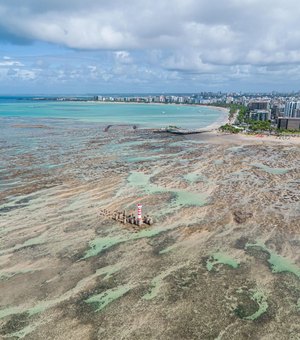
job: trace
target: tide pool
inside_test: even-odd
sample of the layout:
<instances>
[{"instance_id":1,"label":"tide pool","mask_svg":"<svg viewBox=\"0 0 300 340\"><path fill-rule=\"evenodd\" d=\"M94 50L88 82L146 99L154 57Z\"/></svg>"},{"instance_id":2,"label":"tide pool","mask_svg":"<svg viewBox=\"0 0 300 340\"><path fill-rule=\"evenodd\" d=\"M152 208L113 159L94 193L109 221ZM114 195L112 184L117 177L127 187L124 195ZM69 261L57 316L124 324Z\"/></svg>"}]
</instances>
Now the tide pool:
<instances>
[{"instance_id":1,"label":"tide pool","mask_svg":"<svg viewBox=\"0 0 300 340\"><path fill-rule=\"evenodd\" d=\"M129 185L136 188L144 191L148 194L170 193L173 197L172 202L172 206L176 208L176 207L187 206L204 206L207 202L207 195L204 193L193 192L179 189L167 188L151 183L151 179L152 175L147 174L140 172L131 172L127 180L128 180Z\"/></svg>"},{"instance_id":2,"label":"tide pool","mask_svg":"<svg viewBox=\"0 0 300 340\"><path fill-rule=\"evenodd\" d=\"M268 259L268 263L269 263L272 270L272 273L277 273L288 272L293 274L299 278L300 278L300 268L291 260L280 255L279 255L274 251L266 247L265 243L261 241L257 241L257 242L252 244L250 243L246 244L245 249L253 248L257 248L268 254L269 258Z\"/></svg>"}]
</instances>

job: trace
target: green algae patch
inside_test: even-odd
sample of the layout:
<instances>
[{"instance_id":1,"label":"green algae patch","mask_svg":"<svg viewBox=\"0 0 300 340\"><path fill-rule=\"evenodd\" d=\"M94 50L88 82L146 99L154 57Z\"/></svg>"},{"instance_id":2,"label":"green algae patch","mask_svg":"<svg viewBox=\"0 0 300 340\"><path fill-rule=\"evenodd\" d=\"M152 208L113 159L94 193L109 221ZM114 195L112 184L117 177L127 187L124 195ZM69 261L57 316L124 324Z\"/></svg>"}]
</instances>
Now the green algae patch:
<instances>
[{"instance_id":1,"label":"green algae patch","mask_svg":"<svg viewBox=\"0 0 300 340\"><path fill-rule=\"evenodd\" d=\"M183 177L187 182L194 183L201 181L204 181L204 177L203 176L196 173L189 173L183 176Z\"/></svg>"},{"instance_id":2,"label":"green algae patch","mask_svg":"<svg viewBox=\"0 0 300 340\"><path fill-rule=\"evenodd\" d=\"M263 292L259 291L253 292L251 299L257 303L259 307L257 311L253 314L245 318L247 320L251 320L253 321L257 319L263 314L267 311L268 307L267 299Z\"/></svg>"},{"instance_id":3,"label":"green algae patch","mask_svg":"<svg viewBox=\"0 0 300 340\"><path fill-rule=\"evenodd\" d=\"M129 163L138 163L148 161L150 161L148 162L159 159L162 157L159 155L153 155L151 156L146 156L134 157L130 157L125 160Z\"/></svg>"},{"instance_id":4,"label":"green algae patch","mask_svg":"<svg viewBox=\"0 0 300 340\"><path fill-rule=\"evenodd\" d=\"M272 273L275 273L288 272L293 274L300 278L300 268L298 267L288 259L267 248L263 242L262 242L257 241L259 242L257 242L253 244L246 244L246 249L251 248L258 248L262 251L268 254L269 258L268 259L268 263L269 263L271 267Z\"/></svg>"},{"instance_id":5,"label":"green algae patch","mask_svg":"<svg viewBox=\"0 0 300 340\"><path fill-rule=\"evenodd\" d=\"M21 247L17 247L17 249L26 247L36 245L42 244L46 241L45 240L44 236L40 236L33 238L26 241L21 245L19 246Z\"/></svg>"},{"instance_id":6,"label":"green algae patch","mask_svg":"<svg viewBox=\"0 0 300 340\"><path fill-rule=\"evenodd\" d=\"M151 183L151 175L148 175L141 172L132 172L128 178L128 183L132 186L142 190L147 194L151 194L168 193L173 195L172 204L173 208L184 206L202 206L206 204L207 195L189 191L177 189L167 188Z\"/></svg>"},{"instance_id":7,"label":"green algae patch","mask_svg":"<svg viewBox=\"0 0 300 340\"><path fill-rule=\"evenodd\" d=\"M271 264L273 273L288 272L295 274L299 279L300 277L300 268L297 267L297 266L287 259L281 256L271 252L270 255L270 259L267 261Z\"/></svg>"},{"instance_id":8,"label":"green algae patch","mask_svg":"<svg viewBox=\"0 0 300 340\"><path fill-rule=\"evenodd\" d=\"M223 159L218 159L220 160L215 160L214 163L216 165L221 165L225 162L224 161Z\"/></svg>"},{"instance_id":9,"label":"green algae patch","mask_svg":"<svg viewBox=\"0 0 300 340\"><path fill-rule=\"evenodd\" d=\"M133 172L129 175L128 179L128 182L133 186L140 186L144 187L148 185L150 180L150 177L152 176L143 173L141 172Z\"/></svg>"},{"instance_id":10,"label":"green algae patch","mask_svg":"<svg viewBox=\"0 0 300 340\"><path fill-rule=\"evenodd\" d=\"M159 228L143 229L136 233L128 233L127 235L112 237L98 238L89 242L90 247L87 251L82 259L86 259L95 256L99 254L103 251L108 249L115 245L144 238L149 238L154 237L162 233L177 227L171 226L163 229Z\"/></svg>"},{"instance_id":11,"label":"green algae patch","mask_svg":"<svg viewBox=\"0 0 300 340\"><path fill-rule=\"evenodd\" d=\"M124 286L119 286L115 288L113 288L99 294L92 296L84 301L87 303L95 306L95 312L99 312L114 301L120 298L126 294L132 287L131 285L122 285Z\"/></svg>"},{"instance_id":12,"label":"green algae patch","mask_svg":"<svg viewBox=\"0 0 300 340\"><path fill-rule=\"evenodd\" d=\"M172 192L175 193L174 205L177 206L202 206L206 204L206 195L197 193L180 190L176 190Z\"/></svg>"},{"instance_id":13,"label":"green algae patch","mask_svg":"<svg viewBox=\"0 0 300 340\"><path fill-rule=\"evenodd\" d=\"M151 287L148 293L145 294L142 298L142 299L146 300L150 300L156 297L157 296L159 291L162 284L163 277L161 276L163 275L159 275L151 281Z\"/></svg>"},{"instance_id":14,"label":"green algae patch","mask_svg":"<svg viewBox=\"0 0 300 340\"><path fill-rule=\"evenodd\" d=\"M45 242L45 236L41 235L27 240L22 244L18 244L11 248L2 250L0 253L0 255L15 251L28 247L36 245L44 244Z\"/></svg>"},{"instance_id":15,"label":"green algae patch","mask_svg":"<svg viewBox=\"0 0 300 340\"><path fill-rule=\"evenodd\" d=\"M211 271L216 268L214 267L219 264L227 265L235 269L238 268L239 264L236 260L227 255L223 253L216 253L212 255L211 255L207 261L206 263L206 267L208 271Z\"/></svg>"},{"instance_id":16,"label":"green algae patch","mask_svg":"<svg viewBox=\"0 0 300 340\"><path fill-rule=\"evenodd\" d=\"M30 316L37 314L43 313L46 310L62 302L67 300L73 296L71 295L75 295L79 292L84 290L86 283L100 276L104 275L106 276L102 279L104 280L108 279L112 274L118 271L120 267L117 265L113 266L107 266L99 269L93 274L79 281L76 286L72 289L68 291L58 298L51 300L47 301L43 301L38 304L35 306L27 310Z\"/></svg>"},{"instance_id":17,"label":"green algae patch","mask_svg":"<svg viewBox=\"0 0 300 340\"><path fill-rule=\"evenodd\" d=\"M297 302L297 309L300 313L300 297Z\"/></svg>"},{"instance_id":18,"label":"green algae patch","mask_svg":"<svg viewBox=\"0 0 300 340\"><path fill-rule=\"evenodd\" d=\"M176 244L170 246L166 248L165 248L160 251L159 250L159 255L162 255L170 252L174 250L177 246Z\"/></svg>"},{"instance_id":19,"label":"green algae patch","mask_svg":"<svg viewBox=\"0 0 300 340\"><path fill-rule=\"evenodd\" d=\"M161 287L163 283L163 279L167 277L172 272L182 267L183 266L178 266L180 267L172 267L165 271L164 271L157 276L153 278L151 282L149 291L142 297L142 299L147 300L151 300L157 296Z\"/></svg>"},{"instance_id":20,"label":"green algae patch","mask_svg":"<svg viewBox=\"0 0 300 340\"><path fill-rule=\"evenodd\" d=\"M165 231L171 229L171 228L162 229L160 228L152 228L150 229L145 229L141 230L137 233L132 235L130 239L134 240L144 238L150 238L156 236Z\"/></svg>"},{"instance_id":21,"label":"green algae patch","mask_svg":"<svg viewBox=\"0 0 300 340\"><path fill-rule=\"evenodd\" d=\"M9 316L24 313L28 313L29 317L30 316L44 312L46 309L50 308L64 300L65 300L63 295L62 297L61 297L57 299L47 301L43 301L39 303L35 306L27 309L27 308L19 306L15 307L11 307L1 310L0 311L0 319L4 318L7 316Z\"/></svg>"},{"instance_id":22,"label":"green algae patch","mask_svg":"<svg viewBox=\"0 0 300 340\"><path fill-rule=\"evenodd\" d=\"M14 338L16 338L21 339L25 337L34 331L37 327L37 325L28 325L19 331L9 334L9 337Z\"/></svg>"},{"instance_id":23,"label":"green algae patch","mask_svg":"<svg viewBox=\"0 0 300 340\"><path fill-rule=\"evenodd\" d=\"M268 308L268 304L266 295L260 290L251 289L244 291L244 289L238 289L237 292L239 294L239 298L240 302L235 310L235 313L240 319L254 321L261 317L265 313L267 312Z\"/></svg>"},{"instance_id":24,"label":"green algae patch","mask_svg":"<svg viewBox=\"0 0 300 340\"><path fill-rule=\"evenodd\" d=\"M45 301L40 303L34 307L31 308L27 311L30 316L31 316L42 313L48 309L52 307L58 303L59 303L59 300L53 300L49 301Z\"/></svg>"},{"instance_id":25,"label":"green algae patch","mask_svg":"<svg viewBox=\"0 0 300 340\"><path fill-rule=\"evenodd\" d=\"M0 310L0 319L5 318L7 316L18 314L22 313L23 312L22 307L10 307Z\"/></svg>"},{"instance_id":26,"label":"green algae patch","mask_svg":"<svg viewBox=\"0 0 300 340\"><path fill-rule=\"evenodd\" d=\"M107 280L108 279L114 274L120 270L121 266L117 264L118 265L114 265L108 266L98 269L94 275L96 276L100 276L105 275L103 278L103 280Z\"/></svg>"},{"instance_id":27,"label":"green algae patch","mask_svg":"<svg viewBox=\"0 0 300 340\"><path fill-rule=\"evenodd\" d=\"M100 276L104 275L103 280L107 279L113 274L119 270L121 266L118 264L114 265L108 266L98 269L94 274L84 278L77 283L76 286L59 297L51 300L38 302L36 305L30 308L20 307L22 306L16 307L11 307L1 310L0 311L0 319L1 319L7 316L24 313L28 313L29 316L31 316L42 313L48 309L53 307L69 299L73 296L84 290L87 283L96 278Z\"/></svg>"},{"instance_id":28,"label":"green algae patch","mask_svg":"<svg viewBox=\"0 0 300 340\"><path fill-rule=\"evenodd\" d=\"M21 270L13 272L0 272L0 281L3 280L8 280L13 277L19 275L25 274L32 273L36 272L36 270L30 269L23 269L25 270Z\"/></svg>"},{"instance_id":29,"label":"green algae patch","mask_svg":"<svg viewBox=\"0 0 300 340\"><path fill-rule=\"evenodd\" d=\"M117 237L112 237L98 238L89 242L90 249L87 251L83 258L84 259L97 255L103 251L113 246L121 243L126 241L126 238L119 236L115 236Z\"/></svg>"},{"instance_id":30,"label":"green algae patch","mask_svg":"<svg viewBox=\"0 0 300 340\"><path fill-rule=\"evenodd\" d=\"M281 175L286 173L291 169L281 168L273 168L265 165L261 163L256 163L251 165L261 169L262 170L268 173L276 175Z\"/></svg>"}]
</instances>

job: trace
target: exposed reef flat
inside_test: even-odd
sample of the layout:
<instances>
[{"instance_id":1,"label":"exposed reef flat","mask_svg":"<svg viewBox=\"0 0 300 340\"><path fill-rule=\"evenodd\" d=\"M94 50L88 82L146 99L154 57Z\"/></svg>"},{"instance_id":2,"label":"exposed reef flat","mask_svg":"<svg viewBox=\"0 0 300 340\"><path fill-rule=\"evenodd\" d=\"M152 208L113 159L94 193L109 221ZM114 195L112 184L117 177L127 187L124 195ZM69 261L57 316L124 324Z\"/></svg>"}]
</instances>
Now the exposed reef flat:
<instances>
[{"instance_id":1,"label":"exposed reef flat","mask_svg":"<svg viewBox=\"0 0 300 340\"><path fill-rule=\"evenodd\" d=\"M300 145L292 141L277 141L207 133L185 136L153 133L149 130L135 130L122 127L103 132L103 126L62 120L45 121L41 118L27 125L17 121L2 120L6 134L0 134L0 339L9 339L203 339L233 340L250 339L299 339L300 295ZM144 213L153 216L155 224L140 230L134 230L100 214L101 209L134 211L138 202L143 204Z\"/></svg>"}]
</instances>

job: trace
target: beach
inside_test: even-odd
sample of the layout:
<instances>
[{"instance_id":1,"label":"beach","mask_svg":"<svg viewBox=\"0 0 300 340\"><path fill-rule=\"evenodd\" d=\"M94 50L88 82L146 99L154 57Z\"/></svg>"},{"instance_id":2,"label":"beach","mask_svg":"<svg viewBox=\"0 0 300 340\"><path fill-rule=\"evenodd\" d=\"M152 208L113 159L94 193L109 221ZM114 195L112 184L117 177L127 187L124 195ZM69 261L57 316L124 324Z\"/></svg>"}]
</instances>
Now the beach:
<instances>
[{"instance_id":1,"label":"beach","mask_svg":"<svg viewBox=\"0 0 300 340\"><path fill-rule=\"evenodd\" d=\"M217 131L186 136L176 136L165 133L155 134L150 130L115 126L104 133L102 124L75 122L64 120L37 120L29 126L9 122L6 129L10 135L10 141L1 138L0 249L0 333L3 338L52 339L222 339L239 340L247 333L258 339L286 339L287 332L290 339L295 339L300 332L299 321L300 262L299 253L299 166L300 152L299 145L292 140L274 140L270 137L252 137L221 134ZM135 213L139 202L143 207L143 214L152 216L155 223L137 228L129 224L125 225L104 214L102 210Z\"/></svg>"},{"instance_id":2,"label":"beach","mask_svg":"<svg viewBox=\"0 0 300 340\"><path fill-rule=\"evenodd\" d=\"M214 106L208 106L211 108L222 113L218 120L204 128L207 130L214 130L219 128L219 127L228 123L230 123L229 116L229 109L227 108L218 107Z\"/></svg>"},{"instance_id":3,"label":"beach","mask_svg":"<svg viewBox=\"0 0 300 340\"><path fill-rule=\"evenodd\" d=\"M213 130L217 129L221 126L226 124L230 122L229 117L229 108L222 107L210 105L187 104L176 104L172 103L168 104L162 103L146 103L140 102L142 103L136 102L121 102L95 101L91 101L90 103L102 104L119 105L117 104L126 105L146 105L162 107L178 108L182 107L199 108L199 109L204 108L208 110L213 110L221 113L220 117L214 122L204 127L206 131L207 130Z\"/></svg>"}]
</instances>

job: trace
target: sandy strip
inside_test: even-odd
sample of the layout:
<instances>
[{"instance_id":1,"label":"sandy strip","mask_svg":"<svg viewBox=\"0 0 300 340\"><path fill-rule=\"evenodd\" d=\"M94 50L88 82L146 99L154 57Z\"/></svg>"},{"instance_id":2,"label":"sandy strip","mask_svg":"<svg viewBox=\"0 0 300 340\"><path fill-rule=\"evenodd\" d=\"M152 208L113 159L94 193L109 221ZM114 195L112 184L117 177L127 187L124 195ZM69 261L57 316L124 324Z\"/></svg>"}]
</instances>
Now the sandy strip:
<instances>
[{"instance_id":1,"label":"sandy strip","mask_svg":"<svg viewBox=\"0 0 300 340\"><path fill-rule=\"evenodd\" d=\"M300 144L300 136L292 136L294 137L283 136L265 135L258 134L256 135L251 135L241 134L241 133L237 135L242 139L246 141L252 141L271 142L276 142L286 144Z\"/></svg>"},{"instance_id":2,"label":"sandy strip","mask_svg":"<svg viewBox=\"0 0 300 340\"><path fill-rule=\"evenodd\" d=\"M220 131L216 129L211 131L207 132L207 135L213 137L214 142L223 142L241 144L253 144L276 143L288 145L300 145L300 136L286 137L285 136L281 137L276 136L272 135L265 135L261 134L251 135L242 133L234 134L224 132L220 132Z\"/></svg>"},{"instance_id":3,"label":"sandy strip","mask_svg":"<svg viewBox=\"0 0 300 340\"><path fill-rule=\"evenodd\" d=\"M217 121L213 123L206 127L204 128L207 129L214 130L219 128L219 127L228 123L229 123L229 109L227 108L218 107L214 106L206 106L204 107L210 108L217 111L221 112L222 114Z\"/></svg>"}]
</instances>

